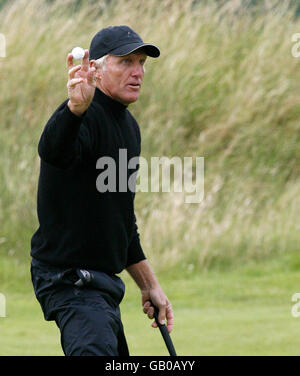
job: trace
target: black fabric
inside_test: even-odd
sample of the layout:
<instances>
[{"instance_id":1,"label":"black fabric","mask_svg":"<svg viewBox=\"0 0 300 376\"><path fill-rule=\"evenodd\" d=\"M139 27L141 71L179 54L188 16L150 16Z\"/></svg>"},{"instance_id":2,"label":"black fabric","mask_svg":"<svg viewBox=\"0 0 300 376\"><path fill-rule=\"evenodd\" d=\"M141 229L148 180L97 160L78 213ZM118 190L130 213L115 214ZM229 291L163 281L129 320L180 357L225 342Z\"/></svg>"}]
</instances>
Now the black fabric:
<instances>
[{"instance_id":1,"label":"black fabric","mask_svg":"<svg viewBox=\"0 0 300 376\"><path fill-rule=\"evenodd\" d=\"M112 26L105 28L101 30L93 37L90 45L89 54L90 59L97 59L107 54L110 54L120 56L126 55L140 48L143 48L143 51L148 55L154 58L159 57L160 51L158 47L152 44L148 43L144 43L141 37L132 29L125 25L119 26Z\"/></svg>"},{"instance_id":2,"label":"black fabric","mask_svg":"<svg viewBox=\"0 0 300 376\"><path fill-rule=\"evenodd\" d=\"M98 287L92 286L75 287L71 282L73 279L57 278L59 276L71 277L71 272L76 276L76 270L60 268L47 265L32 258L31 269L31 275L35 293L38 300L41 306L46 320L54 320L59 328L61 333L61 345L66 356L129 356L128 348L122 324L119 305L124 295L124 285L120 277L105 275L101 272L95 272L98 276Z\"/></svg>"},{"instance_id":3,"label":"black fabric","mask_svg":"<svg viewBox=\"0 0 300 376\"><path fill-rule=\"evenodd\" d=\"M119 273L125 268L146 258L141 247L134 209L134 201L135 193L128 188L124 191L119 191L119 149L125 149L127 154L127 164L131 158L139 156L141 140L138 124L125 106L96 89L94 98L86 113L81 117L75 116L69 109L67 105L68 100L62 103L50 118L44 129L39 142L38 149L41 159L37 206L39 225L31 240L31 255L36 259L54 266L85 268L115 274ZM102 157L110 157L115 161L117 176L115 192L99 192L96 183L99 176L107 167L97 168L97 161ZM134 169L121 170L129 176L137 172L138 166Z\"/></svg>"}]
</instances>

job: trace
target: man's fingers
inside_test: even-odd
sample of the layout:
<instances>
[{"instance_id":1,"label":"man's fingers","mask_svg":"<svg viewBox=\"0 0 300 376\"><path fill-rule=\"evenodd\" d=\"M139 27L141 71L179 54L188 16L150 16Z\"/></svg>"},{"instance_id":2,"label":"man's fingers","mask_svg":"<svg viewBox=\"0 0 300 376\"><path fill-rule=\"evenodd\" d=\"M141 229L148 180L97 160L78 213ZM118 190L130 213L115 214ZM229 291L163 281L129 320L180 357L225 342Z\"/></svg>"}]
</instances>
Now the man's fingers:
<instances>
[{"instance_id":1,"label":"man's fingers","mask_svg":"<svg viewBox=\"0 0 300 376\"><path fill-rule=\"evenodd\" d=\"M143 312L151 319L153 319L154 315L154 308L148 300L143 306Z\"/></svg>"},{"instance_id":2,"label":"man's fingers","mask_svg":"<svg viewBox=\"0 0 300 376\"><path fill-rule=\"evenodd\" d=\"M82 65L81 63L82 69L83 71L88 72L89 68L89 51L87 48L85 51L85 54L82 60Z\"/></svg>"},{"instance_id":3,"label":"man's fingers","mask_svg":"<svg viewBox=\"0 0 300 376\"><path fill-rule=\"evenodd\" d=\"M66 64L68 69L72 68L74 66L73 61L73 56L70 52L67 56Z\"/></svg>"},{"instance_id":4,"label":"man's fingers","mask_svg":"<svg viewBox=\"0 0 300 376\"><path fill-rule=\"evenodd\" d=\"M158 320L161 325L166 324L169 333L170 332L171 332L173 328L174 319L172 307L171 303L167 300L167 304L165 305L161 305L158 314ZM154 308L150 301L148 300L144 303L143 308L143 312L150 318L148 319L153 319L154 317ZM152 324L152 327L156 328L157 327L158 327L155 320Z\"/></svg>"},{"instance_id":5,"label":"man's fingers","mask_svg":"<svg viewBox=\"0 0 300 376\"><path fill-rule=\"evenodd\" d=\"M173 322L171 323L168 322L167 327L169 333L171 333L171 332L173 329Z\"/></svg>"},{"instance_id":6,"label":"man's fingers","mask_svg":"<svg viewBox=\"0 0 300 376\"><path fill-rule=\"evenodd\" d=\"M173 328L174 318L172 307L171 303L169 303L166 309L167 328L169 333L171 332Z\"/></svg>"},{"instance_id":7,"label":"man's fingers","mask_svg":"<svg viewBox=\"0 0 300 376\"><path fill-rule=\"evenodd\" d=\"M78 84L83 82L85 80L82 78L74 78L70 80L69 80L67 85L68 87L72 87Z\"/></svg>"},{"instance_id":8,"label":"man's fingers","mask_svg":"<svg viewBox=\"0 0 300 376\"><path fill-rule=\"evenodd\" d=\"M149 301L147 301L143 306L143 312L146 314L147 313L150 306L151 305Z\"/></svg>"},{"instance_id":9,"label":"man's fingers","mask_svg":"<svg viewBox=\"0 0 300 376\"><path fill-rule=\"evenodd\" d=\"M173 327L173 318L168 320L167 319L167 324L166 326L168 330L169 334L172 331ZM151 326L154 328L157 328L158 326L156 322L157 321L154 321Z\"/></svg>"},{"instance_id":10,"label":"man's fingers","mask_svg":"<svg viewBox=\"0 0 300 376\"><path fill-rule=\"evenodd\" d=\"M75 75L75 73L81 69L81 65L76 65L78 66L74 66L70 69L69 69L68 73L69 79L73 79Z\"/></svg>"},{"instance_id":11,"label":"man's fingers","mask_svg":"<svg viewBox=\"0 0 300 376\"><path fill-rule=\"evenodd\" d=\"M171 318L167 319L167 328L169 333L172 331L174 322L173 315Z\"/></svg>"},{"instance_id":12,"label":"man's fingers","mask_svg":"<svg viewBox=\"0 0 300 376\"><path fill-rule=\"evenodd\" d=\"M90 84L94 84L95 82L94 78L95 76L95 68L93 67L89 69L87 76L87 82Z\"/></svg>"},{"instance_id":13,"label":"man's fingers","mask_svg":"<svg viewBox=\"0 0 300 376\"><path fill-rule=\"evenodd\" d=\"M154 308L153 307L149 307L148 312L147 310L147 314L149 318L149 319L153 319L154 315Z\"/></svg>"},{"instance_id":14,"label":"man's fingers","mask_svg":"<svg viewBox=\"0 0 300 376\"><path fill-rule=\"evenodd\" d=\"M166 314L166 310L163 306L162 308L160 308L158 316L158 319L159 323L163 325L165 322Z\"/></svg>"}]
</instances>

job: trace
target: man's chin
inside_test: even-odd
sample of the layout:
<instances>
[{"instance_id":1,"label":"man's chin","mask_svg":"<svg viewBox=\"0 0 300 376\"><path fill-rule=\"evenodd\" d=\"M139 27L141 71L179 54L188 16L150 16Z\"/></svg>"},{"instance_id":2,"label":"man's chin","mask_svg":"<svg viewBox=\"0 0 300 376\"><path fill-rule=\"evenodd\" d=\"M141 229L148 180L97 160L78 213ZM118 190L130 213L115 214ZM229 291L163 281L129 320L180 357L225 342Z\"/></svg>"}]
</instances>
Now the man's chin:
<instances>
[{"instance_id":1,"label":"man's chin","mask_svg":"<svg viewBox=\"0 0 300 376\"><path fill-rule=\"evenodd\" d=\"M137 95L133 95L127 96L121 99L120 102L127 106L132 103L136 102L138 100L139 94L135 94Z\"/></svg>"}]
</instances>

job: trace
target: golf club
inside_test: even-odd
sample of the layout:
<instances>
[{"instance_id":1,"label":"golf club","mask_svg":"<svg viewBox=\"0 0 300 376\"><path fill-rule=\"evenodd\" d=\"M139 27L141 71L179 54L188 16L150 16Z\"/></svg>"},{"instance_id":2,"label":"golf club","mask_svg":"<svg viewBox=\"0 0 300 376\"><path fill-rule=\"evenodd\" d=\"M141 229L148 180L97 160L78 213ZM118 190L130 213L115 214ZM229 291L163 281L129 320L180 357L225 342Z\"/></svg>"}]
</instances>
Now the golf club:
<instances>
[{"instance_id":1,"label":"golf club","mask_svg":"<svg viewBox=\"0 0 300 376\"><path fill-rule=\"evenodd\" d=\"M154 308L154 315L155 321L159 328L162 336L169 352L170 356L177 356L174 346L167 328L165 324L162 325L158 320L159 309L151 302L151 303Z\"/></svg>"}]
</instances>

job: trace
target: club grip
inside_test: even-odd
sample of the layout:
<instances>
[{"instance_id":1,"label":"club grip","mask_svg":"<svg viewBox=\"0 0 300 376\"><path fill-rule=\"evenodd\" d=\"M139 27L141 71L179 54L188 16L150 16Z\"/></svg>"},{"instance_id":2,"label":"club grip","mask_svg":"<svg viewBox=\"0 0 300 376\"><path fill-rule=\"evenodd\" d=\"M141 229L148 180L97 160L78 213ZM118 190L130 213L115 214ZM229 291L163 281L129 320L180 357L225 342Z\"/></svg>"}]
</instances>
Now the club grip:
<instances>
[{"instance_id":1,"label":"club grip","mask_svg":"<svg viewBox=\"0 0 300 376\"><path fill-rule=\"evenodd\" d=\"M177 356L174 346L167 328L166 325L160 323L158 320L159 309L151 302L151 303L154 308L154 315L155 321L158 326L165 343L169 352L170 356Z\"/></svg>"}]
</instances>

